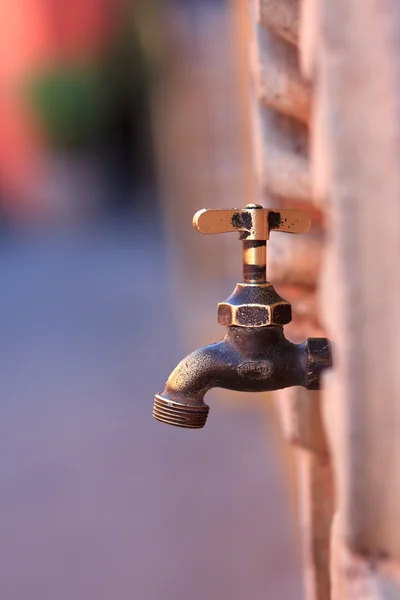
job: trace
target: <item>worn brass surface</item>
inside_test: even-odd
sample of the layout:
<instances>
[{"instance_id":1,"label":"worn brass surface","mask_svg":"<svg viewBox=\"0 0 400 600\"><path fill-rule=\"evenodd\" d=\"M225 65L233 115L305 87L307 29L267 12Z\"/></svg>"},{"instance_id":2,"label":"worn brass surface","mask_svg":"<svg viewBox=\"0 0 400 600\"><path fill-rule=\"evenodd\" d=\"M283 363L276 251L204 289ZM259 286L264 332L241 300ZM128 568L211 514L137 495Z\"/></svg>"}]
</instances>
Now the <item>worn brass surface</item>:
<instances>
[{"instance_id":1,"label":"worn brass surface","mask_svg":"<svg viewBox=\"0 0 400 600\"><path fill-rule=\"evenodd\" d=\"M153 413L154 418L162 422L180 427L187 428L196 429L204 427L208 415L209 409L208 405L200 406L190 406L181 403L175 402L160 395L156 395L154 400Z\"/></svg>"},{"instance_id":2,"label":"worn brass surface","mask_svg":"<svg viewBox=\"0 0 400 600\"><path fill-rule=\"evenodd\" d=\"M255 241L243 241L243 278L244 282L253 283L259 283L261 284L266 282L266 240Z\"/></svg>"},{"instance_id":3,"label":"worn brass surface","mask_svg":"<svg viewBox=\"0 0 400 600\"><path fill-rule=\"evenodd\" d=\"M245 264L251 265L256 264L261 266L266 264L266 245L256 247L246 247L243 252L243 260Z\"/></svg>"},{"instance_id":4,"label":"worn brass surface","mask_svg":"<svg viewBox=\"0 0 400 600\"><path fill-rule=\"evenodd\" d=\"M218 304L218 322L228 328L224 340L196 350L181 361L171 374L162 393L155 396L153 415L159 421L185 428L202 428L206 421L209 408L204 402L204 395L210 388L217 387L240 391L270 391L297 385L318 390L322 371L331 365L331 352L329 340L322 338L310 338L301 344L293 344L284 337L283 326L291 321L291 304L280 297L266 277L266 245L271 230L293 233L305 233L311 224L307 214L299 210L288 210L274 211L252 204L243 209L219 210L204 210L197 212L193 220L195 228L202 233L209 234L237 231L243 243L243 282L238 283L228 299Z\"/></svg>"},{"instance_id":5,"label":"worn brass surface","mask_svg":"<svg viewBox=\"0 0 400 600\"><path fill-rule=\"evenodd\" d=\"M319 340L319 350L315 353L309 340L301 344L294 344L285 338L282 327L278 326L251 328L230 326L223 340L196 350L181 361L171 374L162 393L155 396L153 415L159 421L187 428L201 428L205 424L209 408L204 402L204 397L207 391L214 387L250 392L271 391L297 385L314 389L318 386L320 370L330 364L330 348L328 340Z\"/></svg>"},{"instance_id":6,"label":"worn brass surface","mask_svg":"<svg viewBox=\"0 0 400 600\"><path fill-rule=\"evenodd\" d=\"M194 215L193 222L194 227L202 234L214 234L234 232L238 232L241 240L268 240L270 231L279 231L296 234L297 233L306 233L310 227L310 219L308 215L305 211L294 209L286 209L274 210L261 208L255 205L249 205L245 208L233 209L203 209L199 211Z\"/></svg>"},{"instance_id":7,"label":"worn brass surface","mask_svg":"<svg viewBox=\"0 0 400 600\"><path fill-rule=\"evenodd\" d=\"M280 210L264 209L260 204L248 204L245 208L237 209L203 209L194 214L193 225L202 234L214 234L232 232L239 232L239 238L243 243L243 281L250 283L263 283L267 281L266 268L266 260L267 254L266 245L271 231L291 233L306 233L310 226L310 218L305 211L294 209L284 209Z\"/></svg>"},{"instance_id":8,"label":"worn brass surface","mask_svg":"<svg viewBox=\"0 0 400 600\"><path fill-rule=\"evenodd\" d=\"M218 304L218 322L223 326L258 327L276 325L285 325L291 321L291 307L290 303L280 297L271 283L256 284L238 283L234 291L227 300Z\"/></svg>"}]
</instances>

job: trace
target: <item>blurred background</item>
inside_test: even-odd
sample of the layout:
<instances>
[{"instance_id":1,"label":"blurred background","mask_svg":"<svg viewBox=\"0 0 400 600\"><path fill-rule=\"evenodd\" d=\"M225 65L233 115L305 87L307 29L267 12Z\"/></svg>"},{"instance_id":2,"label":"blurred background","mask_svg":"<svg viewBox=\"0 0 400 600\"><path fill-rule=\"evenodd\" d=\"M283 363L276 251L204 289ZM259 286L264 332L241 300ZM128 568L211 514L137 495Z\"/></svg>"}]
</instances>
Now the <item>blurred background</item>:
<instances>
[{"instance_id":1,"label":"blurred background","mask_svg":"<svg viewBox=\"0 0 400 600\"><path fill-rule=\"evenodd\" d=\"M0 240L1 466L0 470L1 558L0 596L8 600L89 600L242 598L283 600L302 599L302 588L292 471L267 396L211 391L211 413L205 430L187 431L160 424L151 417L154 393L161 391L171 370L187 352L224 335L216 320L216 304L229 295L240 274L240 246L229 236L201 237L191 227L192 214L202 207L242 206L253 199L246 99L245 24L231 1L105 0L28 0L0 4Z\"/></svg>"}]
</instances>

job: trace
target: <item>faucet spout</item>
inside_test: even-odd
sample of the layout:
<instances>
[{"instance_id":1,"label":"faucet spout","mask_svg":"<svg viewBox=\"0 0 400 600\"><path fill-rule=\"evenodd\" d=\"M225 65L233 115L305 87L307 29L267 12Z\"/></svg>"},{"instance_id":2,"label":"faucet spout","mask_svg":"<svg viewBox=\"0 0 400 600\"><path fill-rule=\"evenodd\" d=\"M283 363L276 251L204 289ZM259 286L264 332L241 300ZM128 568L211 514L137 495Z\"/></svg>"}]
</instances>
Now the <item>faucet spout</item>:
<instances>
[{"instance_id":1,"label":"faucet spout","mask_svg":"<svg viewBox=\"0 0 400 600\"><path fill-rule=\"evenodd\" d=\"M323 352L318 346L318 356L314 351L310 351L310 339L301 344L294 344L285 338L282 327L278 326L249 328L231 326L227 328L227 333L223 340L196 350L181 361L171 374L162 393L155 396L153 415L159 421L187 428L200 428L204 426L209 412L209 406L203 402L207 391L215 387L247 392L270 391L297 385L315 389L318 385L322 364L329 362L330 349L329 344L325 344Z\"/></svg>"},{"instance_id":2,"label":"faucet spout","mask_svg":"<svg viewBox=\"0 0 400 600\"><path fill-rule=\"evenodd\" d=\"M177 426L191 428L200 428L204 426L209 412L209 407L203 401L205 393L210 389L218 385L218 373L222 366L221 359L225 354L225 340L205 346L194 351L182 360L171 373L166 383L163 393L155 396L153 415L157 420Z\"/></svg>"}]
</instances>

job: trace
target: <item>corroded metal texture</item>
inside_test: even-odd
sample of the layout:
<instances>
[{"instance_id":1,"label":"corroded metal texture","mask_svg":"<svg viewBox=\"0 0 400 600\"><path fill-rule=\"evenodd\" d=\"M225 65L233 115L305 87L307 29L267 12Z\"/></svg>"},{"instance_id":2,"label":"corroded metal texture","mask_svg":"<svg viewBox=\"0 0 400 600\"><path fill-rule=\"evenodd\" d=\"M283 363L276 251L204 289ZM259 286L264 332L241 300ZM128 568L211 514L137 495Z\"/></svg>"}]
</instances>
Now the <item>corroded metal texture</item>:
<instances>
[{"instance_id":1,"label":"corroded metal texture","mask_svg":"<svg viewBox=\"0 0 400 600\"><path fill-rule=\"evenodd\" d=\"M153 413L154 418L162 422L181 427L195 429L204 427L209 411L209 407L205 404L202 406L191 406L176 402L161 395L156 395L154 400Z\"/></svg>"},{"instance_id":2,"label":"corroded metal texture","mask_svg":"<svg viewBox=\"0 0 400 600\"><path fill-rule=\"evenodd\" d=\"M266 283L266 240L258 240L256 241L243 241L243 281L249 283Z\"/></svg>"},{"instance_id":3,"label":"corroded metal texture","mask_svg":"<svg viewBox=\"0 0 400 600\"><path fill-rule=\"evenodd\" d=\"M163 392L155 397L153 416L163 422L187 428L201 428L205 423L209 408L204 402L204 397L207 391L215 387L239 391L252 392L271 391L296 385L314 389L318 387L320 371L331 363L329 340L321 340L316 352L308 340L301 344L293 344L285 338L282 327L276 326L252 328L231 326L227 328L227 333L223 340L196 350L181 361L169 377Z\"/></svg>"},{"instance_id":4,"label":"corroded metal texture","mask_svg":"<svg viewBox=\"0 0 400 600\"><path fill-rule=\"evenodd\" d=\"M228 299L218 304L218 322L225 326L258 327L274 325L285 325L291 321L291 307L290 303L280 297L271 283L256 284L238 283L234 291Z\"/></svg>"},{"instance_id":5,"label":"corroded metal texture","mask_svg":"<svg viewBox=\"0 0 400 600\"><path fill-rule=\"evenodd\" d=\"M308 380L308 389L313 390L319 389L320 385L320 377L323 370L331 366L331 361L330 342L325 338L307 338L306 343L308 354L308 363L309 367Z\"/></svg>"},{"instance_id":6,"label":"corroded metal texture","mask_svg":"<svg viewBox=\"0 0 400 600\"><path fill-rule=\"evenodd\" d=\"M282 232L294 234L305 233L309 230L311 223L309 215L304 210L294 209L283 209L277 210L264 208L258 204L247 204L245 208L223 209L202 209L193 216L193 224L196 230L205 235L236 232L243 244L243 282L248 283L267 283L266 263L267 257L267 244L271 231Z\"/></svg>"},{"instance_id":7,"label":"corroded metal texture","mask_svg":"<svg viewBox=\"0 0 400 600\"><path fill-rule=\"evenodd\" d=\"M310 227L310 219L308 215L305 211L296 209L283 209L279 210L265 209L259 205L249 204L245 208L223 209L204 209L200 210L194 215L193 222L194 227L201 233L206 235L223 233L238 232L241 240L268 240L270 231L280 231L290 233L306 233Z\"/></svg>"},{"instance_id":8,"label":"corroded metal texture","mask_svg":"<svg viewBox=\"0 0 400 600\"><path fill-rule=\"evenodd\" d=\"M283 332L283 326L291 321L291 305L278 295L271 283L266 281L266 244L271 230L293 233L302 233L307 231L310 225L309 215L302 210L288 210L274 211L255 204L249 204L243 209L219 210L204 210L197 212L193 220L195 228L202 233L211 234L237 231L243 243L243 268L244 282L238 283L234 291L228 299L218 304L218 322L227 327L227 333L222 341L196 350L183 359L171 374L162 393L155 396L153 415L159 421L187 428L200 428L204 426L209 410L204 401L204 395L211 388L218 387L232 390L249 392L272 391L293 386L301 386L311 389L318 389L322 370L331 364L330 342L324 338L311 338L301 344L294 344L286 339Z\"/></svg>"}]
</instances>

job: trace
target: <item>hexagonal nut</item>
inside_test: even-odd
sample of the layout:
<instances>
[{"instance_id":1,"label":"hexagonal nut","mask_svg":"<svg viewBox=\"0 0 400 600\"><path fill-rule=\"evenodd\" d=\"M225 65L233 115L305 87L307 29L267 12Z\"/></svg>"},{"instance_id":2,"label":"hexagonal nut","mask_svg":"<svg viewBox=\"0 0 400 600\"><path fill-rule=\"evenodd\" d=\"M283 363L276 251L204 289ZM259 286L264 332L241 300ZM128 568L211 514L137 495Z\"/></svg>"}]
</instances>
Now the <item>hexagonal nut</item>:
<instances>
[{"instance_id":1,"label":"hexagonal nut","mask_svg":"<svg viewBox=\"0 0 400 600\"><path fill-rule=\"evenodd\" d=\"M252 304L239 304L235 305L228 301L222 302L218 304L218 322L222 325L227 327L231 326L248 327L258 327L276 325L284 325L290 322L292 317L291 312L291 304L283 300L270 305Z\"/></svg>"}]
</instances>

